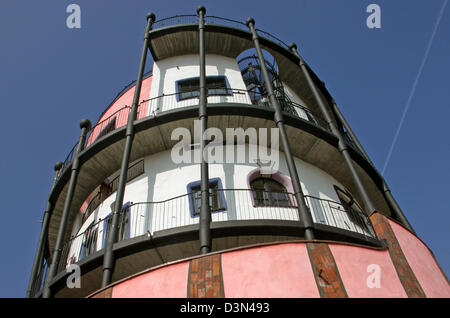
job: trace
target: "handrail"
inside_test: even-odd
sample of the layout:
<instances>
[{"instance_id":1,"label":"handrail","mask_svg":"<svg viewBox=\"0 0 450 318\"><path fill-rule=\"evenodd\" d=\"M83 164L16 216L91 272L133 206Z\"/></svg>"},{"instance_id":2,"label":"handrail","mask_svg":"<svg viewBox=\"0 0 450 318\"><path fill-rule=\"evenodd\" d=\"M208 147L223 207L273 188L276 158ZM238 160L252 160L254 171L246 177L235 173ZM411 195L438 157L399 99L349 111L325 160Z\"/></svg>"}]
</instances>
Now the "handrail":
<instances>
[{"instance_id":1,"label":"handrail","mask_svg":"<svg viewBox=\"0 0 450 318\"><path fill-rule=\"evenodd\" d=\"M224 24L228 24L227 26L237 27L239 29L243 29L246 31L248 31L248 29L245 23L235 20L232 19L215 16L205 16L205 23L206 25L211 24L215 24L217 23L213 23L217 20L226 23Z\"/></svg>"},{"instance_id":2,"label":"handrail","mask_svg":"<svg viewBox=\"0 0 450 318\"><path fill-rule=\"evenodd\" d=\"M153 30L164 27L180 24L198 24L197 15L177 15L175 16L169 17L158 20L154 22L152 26ZM239 29L243 31L249 32L247 25L243 22L227 18L215 16L205 16L205 24L208 25L208 24L223 25L229 27L233 27ZM289 45L277 37L267 32L260 29L255 29L261 33L269 40L279 45L288 50L289 50ZM216 23L217 21L223 23Z\"/></svg>"},{"instance_id":3,"label":"handrail","mask_svg":"<svg viewBox=\"0 0 450 318\"><path fill-rule=\"evenodd\" d=\"M270 107L268 101L264 101L267 96L257 91L253 90L230 88L221 88L216 90L224 91L224 94L216 93L208 94L207 98L219 98L217 102L207 100L210 105L218 102L251 104L263 107ZM141 106L145 103L148 103L150 109L154 111L162 112L174 109L197 105L192 101L199 97L193 97L186 99L180 99L181 91L176 93L164 94L146 99L143 99L138 106L138 114L141 110ZM103 119L91 128L86 142L85 147L91 146L98 138L104 128L115 118L119 118L111 129L106 132L109 133L121 127L126 125L128 113L132 110L127 104L107 117ZM302 105L289 100L283 99L282 103L301 110L301 112L296 111L282 110L296 117L310 122L330 132L329 126L323 118ZM66 166L71 164L77 144L75 144L63 163L62 172ZM143 114L140 118L152 115L150 114ZM229 98L223 101L218 97Z\"/></svg>"},{"instance_id":4,"label":"handrail","mask_svg":"<svg viewBox=\"0 0 450 318\"><path fill-rule=\"evenodd\" d=\"M91 198L86 208L83 212L82 223L84 223L91 214L103 202L107 198L102 198L101 188L97 193ZM143 167L144 163L143 160L139 160L128 167L127 178L127 182L132 180L139 176L144 172ZM105 185L109 188L109 192L107 195L108 197L117 190L117 186L119 175L117 175ZM138 170L138 172L133 174L133 168L138 167L138 169L140 165L142 168Z\"/></svg>"},{"instance_id":5,"label":"handrail","mask_svg":"<svg viewBox=\"0 0 450 318\"><path fill-rule=\"evenodd\" d=\"M364 214L363 213L341 203L332 200L319 198L311 195L305 195L305 200L311 211L314 222L331 226L362 234L367 238L369 237L374 238L375 234L369 217Z\"/></svg>"},{"instance_id":6,"label":"handrail","mask_svg":"<svg viewBox=\"0 0 450 318\"><path fill-rule=\"evenodd\" d=\"M129 89L136 83L136 80L133 80L122 88L116 95L113 99L108 105L105 111L100 114L99 119L103 116L106 112L118 99L120 97ZM152 70L150 70L145 73L144 72L143 78L145 79L150 76L152 75Z\"/></svg>"},{"instance_id":7,"label":"handrail","mask_svg":"<svg viewBox=\"0 0 450 318\"><path fill-rule=\"evenodd\" d=\"M159 231L197 223L199 218L192 214L193 194L197 192L191 192L169 198L164 200L133 202L126 206L120 214L119 231L119 241L128 239L151 232ZM220 202L218 211L213 211L213 222L224 221L228 220L228 215L235 214L235 220L284 220L299 221L294 195L289 192L279 192L242 188L240 189L216 189L218 197L225 202ZM312 213L314 223L321 224L347 231L358 233L367 239L376 237L370 220L366 215L351 208L345 207L342 203L305 194L305 200ZM87 256L104 248L105 231L109 231L111 215L93 221L93 222L82 231L71 237L64 243L62 253L61 262L58 268L59 272L65 270L67 266ZM34 283L33 294L37 293L42 284L45 274L45 268ZM255 197L255 193L266 193L276 200L268 200ZM285 198L277 196L273 194L283 194ZM179 217L184 216L184 221ZM286 204L286 198L290 199Z\"/></svg>"},{"instance_id":8,"label":"handrail","mask_svg":"<svg viewBox=\"0 0 450 318\"><path fill-rule=\"evenodd\" d=\"M190 21L194 20L191 18L196 18L199 16L195 15L177 15L169 17L168 17L161 19L155 21L152 25L152 29L154 30L159 28L168 26L176 24L190 24L197 23L197 21L193 22ZM190 22L188 23L180 23L181 19L185 19ZM176 19L179 23L169 23ZM187 20L190 19L192 20Z\"/></svg>"}]
</instances>

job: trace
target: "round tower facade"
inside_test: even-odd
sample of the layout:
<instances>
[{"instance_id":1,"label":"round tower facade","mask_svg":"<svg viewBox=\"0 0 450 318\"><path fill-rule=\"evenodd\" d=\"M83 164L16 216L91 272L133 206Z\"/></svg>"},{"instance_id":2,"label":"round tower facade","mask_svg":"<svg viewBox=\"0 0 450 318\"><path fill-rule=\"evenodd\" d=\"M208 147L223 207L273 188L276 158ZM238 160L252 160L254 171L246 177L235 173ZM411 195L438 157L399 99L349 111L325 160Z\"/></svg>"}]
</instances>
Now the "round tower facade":
<instances>
[{"instance_id":1,"label":"round tower facade","mask_svg":"<svg viewBox=\"0 0 450 318\"><path fill-rule=\"evenodd\" d=\"M55 166L55 178L48 200L39 244L27 293L29 297L335 297L450 297L448 280L430 250L417 236L393 197L385 181L373 165L323 83L300 56L295 45L288 45L265 31L257 29L252 18L245 23L206 15L203 7L196 14L158 20L148 14L143 51L137 80L122 90L91 127L84 123L79 140L64 162ZM69 288L67 279L75 268L79 270L80 288ZM147 54L153 58L152 72L144 73Z\"/></svg>"}]
</instances>

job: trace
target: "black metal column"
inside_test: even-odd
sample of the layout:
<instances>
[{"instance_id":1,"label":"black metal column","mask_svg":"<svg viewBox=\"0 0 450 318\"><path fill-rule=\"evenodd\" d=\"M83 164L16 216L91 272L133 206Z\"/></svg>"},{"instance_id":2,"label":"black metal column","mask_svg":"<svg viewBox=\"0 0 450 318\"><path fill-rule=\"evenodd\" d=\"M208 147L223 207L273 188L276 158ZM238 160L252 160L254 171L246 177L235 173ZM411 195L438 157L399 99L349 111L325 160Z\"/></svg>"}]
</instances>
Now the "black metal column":
<instances>
[{"instance_id":1,"label":"black metal column","mask_svg":"<svg viewBox=\"0 0 450 318\"><path fill-rule=\"evenodd\" d=\"M293 42L289 47L293 54L299 58L299 65L310 87L322 113L330 128L333 134L337 136L339 140L338 144L338 148L344 158L344 160L349 170L356 187L366 209L366 213L370 214L375 211L375 207L366 190L358 174L348 151L347 145L341 133L334 123L326 105L324 103L307 69L306 64L297 51L297 47Z\"/></svg>"},{"instance_id":2,"label":"black metal column","mask_svg":"<svg viewBox=\"0 0 450 318\"><path fill-rule=\"evenodd\" d=\"M305 229L305 238L309 240L314 240L314 225L310 210L307 206L305 201L298 174L291 151L287 135L285 130L281 108L275 96L271 81L265 64L265 60L260 45L258 36L254 26L255 22L252 18L248 18L246 23L252 34L252 38L259 60L270 102L275 111L274 120L277 127L279 129L281 141L283 147L288 168L290 176L293 186L298 207L299 218L304 223Z\"/></svg>"},{"instance_id":3,"label":"black metal column","mask_svg":"<svg viewBox=\"0 0 450 318\"><path fill-rule=\"evenodd\" d=\"M332 104L334 112L340 122L341 122L361 153L365 158L372 166L382 180L383 193L388 204L390 208L400 222L409 230L414 233L415 232L411 225L408 221L400 207L393 196L383 176L378 172L370 158L366 152L348 123L334 100L332 100Z\"/></svg>"},{"instance_id":4,"label":"black metal column","mask_svg":"<svg viewBox=\"0 0 450 318\"><path fill-rule=\"evenodd\" d=\"M52 293L49 286L51 281L57 273L56 272L59 266L63 244L64 237L65 237L69 214L77 182L77 180L80 168L79 154L84 148L87 132L91 129L91 124L89 120L83 119L80 123L81 132L79 140L73 160L72 165L71 177L70 180L62 214L54 251L50 268L45 282L43 294L43 298L50 298Z\"/></svg>"},{"instance_id":5,"label":"black metal column","mask_svg":"<svg viewBox=\"0 0 450 318\"><path fill-rule=\"evenodd\" d=\"M107 241L104 254L103 267L102 287L108 286L111 282L115 263L115 259L113 250L113 246L117 239L119 223L119 218L122 211L128 168L134 136L134 121L136 120L139 103L141 89L144 72L149 44L149 33L156 16L152 13L148 13L143 45L135 88L134 96L131 110L128 117L126 132L126 138L121 167L114 209L112 216L110 230Z\"/></svg>"},{"instance_id":6,"label":"black metal column","mask_svg":"<svg viewBox=\"0 0 450 318\"><path fill-rule=\"evenodd\" d=\"M43 217L38 245L34 259L30 278L28 286L26 293L26 297L28 298L32 297L33 287L36 283L37 275L43 270L42 263L44 255L44 251L45 245L47 241L48 230L51 213L53 210L53 206L48 197ZM63 162L57 162L54 167L55 173L50 191L51 194L57 179L58 174L63 165Z\"/></svg>"},{"instance_id":7,"label":"black metal column","mask_svg":"<svg viewBox=\"0 0 450 318\"><path fill-rule=\"evenodd\" d=\"M209 170L208 162L204 159L204 154L207 142L204 138L204 133L207 128L207 122L208 118L207 109L206 69L205 60L205 25L204 18L206 11L205 6L200 6L197 8L197 12L199 19L199 55L200 59L199 64L200 71L199 86L200 91L199 102L199 118L201 125L201 134L202 134L200 142L201 164L201 203L199 225L199 233L200 253L205 254L211 252L211 232L210 228L211 218L211 210L209 202Z\"/></svg>"}]
</instances>

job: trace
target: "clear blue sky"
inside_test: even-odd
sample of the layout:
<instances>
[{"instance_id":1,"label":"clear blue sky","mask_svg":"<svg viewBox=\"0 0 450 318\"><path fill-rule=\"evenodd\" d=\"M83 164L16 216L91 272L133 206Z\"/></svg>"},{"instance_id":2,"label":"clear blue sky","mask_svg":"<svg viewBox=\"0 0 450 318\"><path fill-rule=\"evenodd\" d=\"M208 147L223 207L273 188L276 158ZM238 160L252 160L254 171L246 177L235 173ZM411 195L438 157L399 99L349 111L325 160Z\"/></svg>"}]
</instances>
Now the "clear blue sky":
<instances>
[{"instance_id":1,"label":"clear blue sky","mask_svg":"<svg viewBox=\"0 0 450 318\"><path fill-rule=\"evenodd\" d=\"M172 0L158 1L64 0L44 1L4 0L0 2L0 98L3 115L0 131L2 149L1 164L0 193L3 206L0 237L2 251L0 297L24 297L40 230L40 224L52 178L54 162L64 159L79 136L79 120L84 117L94 122L120 89L136 77L144 30L146 12L153 11L158 19L178 14L195 14L198 4L205 4L208 14L244 21L251 15L255 20L257 27L272 33L288 43L296 41L300 52L319 77L324 81L376 166L381 171L424 55L438 15L444 0L400 0L392 1L376 0L216 1ZM446 273L450 273L449 233L450 225L450 177L448 161L450 156L450 8L447 6L443 16L389 163L384 175L394 195L419 236L432 250ZM81 29L67 29L66 24L66 8L71 2L81 6ZM381 29L368 29L366 25L366 8L371 2L381 6Z\"/></svg>"}]
</instances>

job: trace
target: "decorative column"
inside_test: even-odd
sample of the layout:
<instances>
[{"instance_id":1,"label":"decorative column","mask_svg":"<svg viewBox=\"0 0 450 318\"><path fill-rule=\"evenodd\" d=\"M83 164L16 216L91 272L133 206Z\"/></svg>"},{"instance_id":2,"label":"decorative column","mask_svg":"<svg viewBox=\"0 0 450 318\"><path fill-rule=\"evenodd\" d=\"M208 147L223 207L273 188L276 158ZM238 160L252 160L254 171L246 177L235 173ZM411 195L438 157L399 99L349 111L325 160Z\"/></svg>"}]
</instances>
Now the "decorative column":
<instances>
[{"instance_id":1,"label":"decorative column","mask_svg":"<svg viewBox=\"0 0 450 318\"><path fill-rule=\"evenodd\" d=\"M126 183L127 173L134 136L134 122L137 116L137 110L139 103L141 89L145 66L149 44L149 35L152 25L155 20L155 15L152 13L147 13L147 23L145 31L144 40L137 77L132 107L128 116L128 120L126 130L126 138L117 190L115 203L110 230L104 253L103 270L102 287L108 286L111 282L115 263L115 259L113 250L113 246L117 239L119 223L119 219L122 209Z\"/></svg>"},{"instance_id":2,"label":"decorative column","mask_svg":"<svg viewBox=\"0 0 450 318\"><path fill-rule=\"evenodd\" d=\"M204 17L206 10L204 6L199 6L197 9L199 20L199 42L200 70L199 87L200 91L199 102L199 118L201 125L200 151L201 155L201 204L199 222L199 233L200 253L205 254L211 252L211 232L210 228L211 218L211 211L209 203L209 179L208 162L204 159L204 154L207 142L204 138L204 133L207 128L207 122L208 118L207 111L207 100L206 77L205 54L205 29Z\"/></svg>"},{"instance_id":3,"label":"decorative column","mask_svg":"<svg viewBox=\"0 0 450 318\"><path fill-rule=\"evenodd\" d=\"M359 175L358 174L348 151L348 147L341 133L333 121L328 108L324 103L311 77L304 61L298 53L296 44L292 43L289 47L294 55L299 58L299 65L305 77L319 107L333 134L338 137L338 148L344 158L346 165L349 170L358 192L363 201L367 215L369 215L375 211L375 207L366 190Z\"/></svg>"},{"instance_id":4,"label":"decorative column","mask_svg":"<svg viewBox=\"0 0 450 318\"><path fill-rule=\"evenodd\" d=\"M43 294L43 298L47 298L51 297L50 283L54 277L59 266L63 244L64 237L65 237L69 214L77 182L77 180L80 168L79 154L84 148L87 133L91 127L90 121L86 119L82 119L80 123L81 133L72 164L71 176L66 197L60 223L51 265L45 282Z\"/></svg>"},{"instance_id":5,"label":"decorative column","mask_svg":"<svg viewBox=\"0 0 450 318\"><path fill-rule=\"evenodd\" d=\"M341 112L334 100L332 100L333 109L339 121L341 122L359 150L365 158L372 166L380 177L382 181L383 193L388 204L391 209L399 221L409 230L414 233L415 233L411 225L408 221L400 207L391 193L390 189L385 181L383 176L379 173L372 162L348 123Z\"/></svg>"},{"instance_id":6,"label":"decorative column","mask_svg":"<svg viewBox=\"0 0 450 318\"><path fill-rule=\"evenodd\" d=\"M270 102L275 111L274 120L277 127L280 133L281 143L283 147L287 164L295 195L300 220L304 223L305 231L305 238L309 240L314 240L314 225L310 210L307 206L305 201L298 174L291 151L287 135L285 130L282 111L277 99L274 94L274 90L265 64L265 60L259 43L259 38L254 26L255 22L253 18L249 18L246 23L252 34L252 39L257 53L264 79L266 88L269 96Z\"/></svg>"},{"instance_id":7,"label":"decorative column","mask_svg":"<svg viewBox=\"0 0 450 318\"><path fill-rule=\"evenodd\" d=\"M27 299L28 298L32 297L33 287L36 283L37 275L43 271L42 265L44 254L44 250L47 240L49 223L52 211L53 211L53 206L48 197L44 213L41 227L41 231L36 252L34 259L30 278L26 294ZM50 191L51 194L57 179L58 174L63 166L63 162L57 162L54 167L55 173Z\"/></svg>"}]
</instances>

